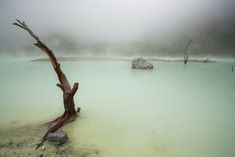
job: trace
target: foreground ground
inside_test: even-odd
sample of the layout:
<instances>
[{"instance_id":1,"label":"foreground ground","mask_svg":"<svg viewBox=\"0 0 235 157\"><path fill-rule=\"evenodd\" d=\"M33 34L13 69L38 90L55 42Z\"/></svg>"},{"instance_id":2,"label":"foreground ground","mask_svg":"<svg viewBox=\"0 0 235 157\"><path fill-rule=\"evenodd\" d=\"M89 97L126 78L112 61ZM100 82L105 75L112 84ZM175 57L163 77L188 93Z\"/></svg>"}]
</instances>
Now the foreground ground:
<instances>
[{"instance_id":1,"label":"foreground ground","mask_svg":"<svg viewBox=\"0 0 235 157\"><path fill-rule=\"evenodd\" d=\"M20 127L18 127L13 125L9 127L1 127L0 130L0 157L28 157L26 156L35 157L62 157L60 156L67 157L93 157L98 155L99 151L96 147L92 146L93 147L81 146L80 148L76 147L76 149L74 148L72 143L70 139L69 139L67 143L63 145L57 145L46 142L43 147L42 147L37 150L35 150L36 143L37 144L40 140L40 138L43 134L46 129L44 126L32 125L27 125Z\"/></svg>"}]
</instances>

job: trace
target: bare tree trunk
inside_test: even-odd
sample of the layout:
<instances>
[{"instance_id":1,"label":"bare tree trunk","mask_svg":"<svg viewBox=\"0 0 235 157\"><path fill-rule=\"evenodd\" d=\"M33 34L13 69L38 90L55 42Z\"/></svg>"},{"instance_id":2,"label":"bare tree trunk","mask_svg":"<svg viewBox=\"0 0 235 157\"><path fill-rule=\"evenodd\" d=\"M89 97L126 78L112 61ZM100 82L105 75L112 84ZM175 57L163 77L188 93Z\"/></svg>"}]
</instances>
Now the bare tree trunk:
<instances>
[{"instance_id":1,"label":"bare tree trunk","mask_svg":"<svg viewBox=\"0 0 235 157\"><path fill-rule=\"evenodd\" d=\"M191 41L190 39L187 45L186 45L184 59L184 64L187 64L189 57L188 48L191 43Z\"/></svg>"},{"instance_id":2,"label":"bare tree trunk","mask_svg":"<svg viewBox=\"0 0 235 157\"><path fill-rule=\"evenodd\" d=\"M61 116L50 122L51 125L48 130L44 135L42 138L41 142L38 144L36 149L41 146L46 139L48 134L54 132L67 123L72 121L76 119L77 115L77 112L81 111L79 107L76 113L74 101L74 96L77 91L78 87L79 84L76 82L74 83L72 89L65 75L61 69L59 64L54 54L44 43L40 41L39 37L34 34L31 30L25 23L26 22L21 22L20 20L16 20L16 22L12 24L15 25L27 31L36 41L37 42L33 44L41 49L41 50L47 54L56 73L59 81L61 83L56 84L62 91L63 92L64 112Z\"/></svg>"}]
</instances>

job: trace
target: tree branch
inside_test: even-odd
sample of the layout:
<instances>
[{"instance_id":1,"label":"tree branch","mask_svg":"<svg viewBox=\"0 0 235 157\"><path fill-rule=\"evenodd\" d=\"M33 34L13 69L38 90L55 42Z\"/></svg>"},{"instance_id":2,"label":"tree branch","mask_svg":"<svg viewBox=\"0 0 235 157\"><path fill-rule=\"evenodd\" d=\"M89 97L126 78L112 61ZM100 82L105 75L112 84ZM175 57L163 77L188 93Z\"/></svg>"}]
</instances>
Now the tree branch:
<instances>
[{"instance_id":1,"label":"tree branch","mask_svg":"<svg viewBox=\"0 0 235 157\"><path fill-rule=\"evenodd\" d=\"M74 95L76 92L78 88L79 84L80 83L75 82L73 85L73 87L70 92L71 95Z\"/></svg>"},{"instance_id":2,"label":"tree branch","mask_svg":"<svg viewBox=\"0 0 235 157\"><path fill-rule=\"evenodd\" d=\"M187 64L189 57L188 48L191 43L191 41L190 39L185 48L184 62L184 64Z\"/></svg>"},{"instance_id":3,"label":"tree branch","mask_svg":"<svg viewBox=\"0 0 235 157\"><path fill-rule=\"evenodd\" d=\"M33 44L43 51L43 52L47 54L53 67L55 72L56 72L58 79L60 83L56 84L63 92L64 107L65 111L64 111L63 115L53 121L52 125L44 135L41 141L37 146L36 149L40 147L44 142L49 133L54 132L64 125L72 120L75 120L77 116L77 113L75 109L74 98L73 98L78 88L78 83L74 83L72 90L71 87L65 75L61 69L59 64L53 52L40 40L38 36L34 34L31 30L25 23L26 22L22 22L16 18L16 22L12 24L15 25L20 28L27 31L36 41L37 42ZM79 113L80 109L80 107L78 111Z\"/></svg>"},{"instance_id":4,"label":"tree branch","mask_svg":"<svg viewBox=\"0 0 235 157\"><path fill-rule=\"evenodd\" d=\"M60 82L63 86L64 90L70 91L71 89L70 85L66 77L62 71L60 67L60 65L57 60L53 52L40 40L38 36L34 34L31 30L25 23L26 22L21 22L20 20L16 19L16 22L12 24L15 25L27 31L36 41L36 43L34 45L41 49L41 50L47 54L50 60L55 71Z\"/></svg>"}]
</instances>

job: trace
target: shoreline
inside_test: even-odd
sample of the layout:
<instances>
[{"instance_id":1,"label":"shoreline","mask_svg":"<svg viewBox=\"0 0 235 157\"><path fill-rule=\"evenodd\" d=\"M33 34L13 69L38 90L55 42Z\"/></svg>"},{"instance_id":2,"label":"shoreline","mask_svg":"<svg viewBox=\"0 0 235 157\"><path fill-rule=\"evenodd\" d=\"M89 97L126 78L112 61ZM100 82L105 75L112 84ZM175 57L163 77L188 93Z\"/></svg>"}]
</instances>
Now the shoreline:
<instances>
[{"instance_id":1,"label":"shoreline","mask_svg":"<svg viewBox=\"0 0 235 157\"><path fill-rule=\"evenodd\" d=\"M58 61L131 61L135 58L130 58L112 57L77 57L79 56L69 57L62 56L60 57L56 57ZM184 62L184 60L182 59L177 58L173 59L174 58L169 59L163 58L155 58L143 57L144 59L148 61L165 62ZM191 58L193 59L189 59L188 62L197 63L215 63L216 61L217 60L212 60L208 58L202 59ZM43 57L44 58L39 58L31 60L32 61L49 61L49 58Z\"/></svg>"},{"instance_id":2,"label":"shoreline","mask_svg":"<svg viewBox=\"0 0 235 157\"><path fill-rule=\"evenodd\" d=\"M84 156L89 155L94 156L98 156L99 154L99 150L95 147L89 145L85 145L75 146L73 142L73 139L69 138L69 139L65 144L61 145L52 144L46 141L41 148L35 150L35 148L39 141L40 141L41 137L45 132L47 130L45 126L32 124L25 124L27 125L20 126L14 125L10 125L7 127L0 127L0 157L17 157L21 156L46 157L51 156L56 157L67 156L65 157ZM66 130L66 126L64 129Z\"/></svg>"}]
</instances>

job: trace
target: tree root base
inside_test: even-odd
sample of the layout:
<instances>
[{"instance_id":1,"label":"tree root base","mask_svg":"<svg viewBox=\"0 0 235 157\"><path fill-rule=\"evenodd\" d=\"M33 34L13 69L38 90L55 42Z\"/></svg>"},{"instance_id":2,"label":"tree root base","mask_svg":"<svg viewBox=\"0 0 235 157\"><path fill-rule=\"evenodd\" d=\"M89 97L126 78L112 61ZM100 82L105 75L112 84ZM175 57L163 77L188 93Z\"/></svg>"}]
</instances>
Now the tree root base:
<instances>
[{"instance_id":1,"label":"tree root base","mask_svg":"<svg viewBox=\"0 0 235 157\"><path fill-rule=\"evenodd\" d=\"M72 114L64 113L64 114L60 116L54 120L45 124L48 125L48 129L47 131L42 138L40 143L36 145L36 149L37 149L43 145L43 144L47 139L47 137L49 133L53 133L57 131L60 128L68 123L73 122L71 121L77 120L75 119L79 116L75 113L76 114Z\"/></svg>"}]
</instances>

